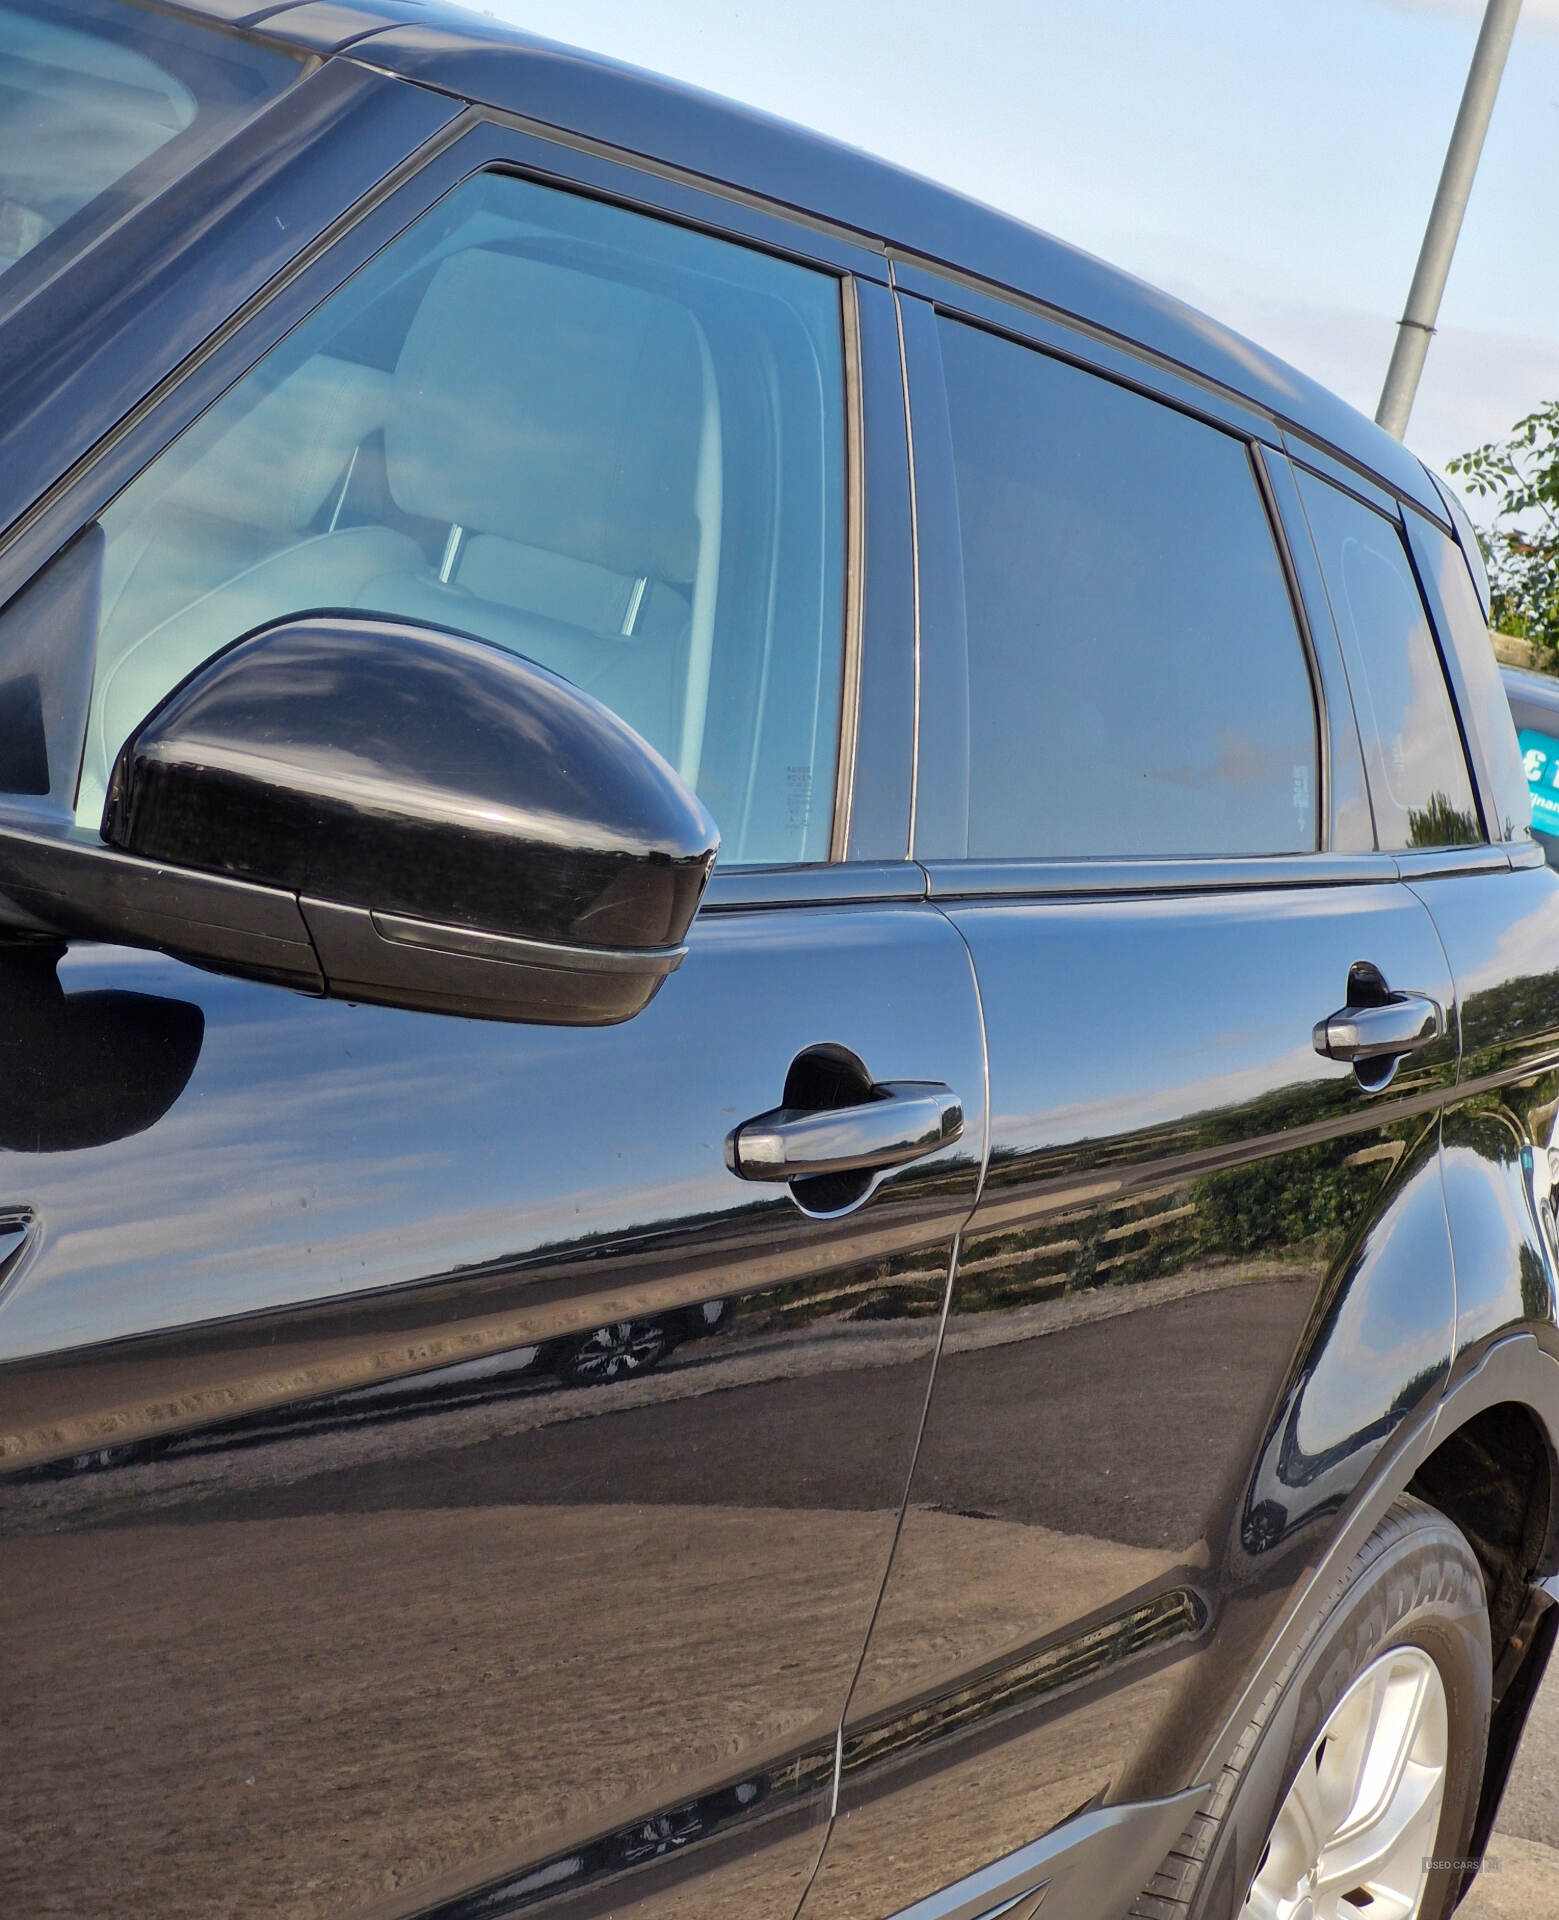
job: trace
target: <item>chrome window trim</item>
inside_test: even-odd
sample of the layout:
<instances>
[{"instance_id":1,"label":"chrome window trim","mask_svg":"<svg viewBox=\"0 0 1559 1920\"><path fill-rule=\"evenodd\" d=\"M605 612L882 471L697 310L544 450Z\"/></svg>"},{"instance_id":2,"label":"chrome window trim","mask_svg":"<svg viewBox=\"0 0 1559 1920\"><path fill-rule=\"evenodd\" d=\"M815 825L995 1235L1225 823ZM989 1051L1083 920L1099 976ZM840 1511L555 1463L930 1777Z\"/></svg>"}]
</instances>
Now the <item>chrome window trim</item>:
<instances>
[{"instance_id":1,"label":"chrome window trim","mask_svg":"<svg viewBox=\"0 0 1559 1920\"><path fill-rule=\"evenodd\" d=\"M862 340L856 276L848 275L840 284L846 444L844 625L834 799L829 848L830 862L846 860L853 807L859 725L864 637L866 546L865 497L866 474L865 419L861 364Z\"/></svg>"},{"instance_id":2,"label":"chrome window trim","mask_svg":"<svg viewBox=\"0 0 1559 1920\"><path fill-rule=\"evenodd\" d=\"M1190 894L1395 883L1401 877L1397 858L1389 854L1316 852L1265 856L1216 856L1184 859L1112 857L1051 860L925 861L931 900L1026 897L1067 899L1095 896ZM1487 856L1490 848L1471 849Z\"/></svg>"}]
</instances>

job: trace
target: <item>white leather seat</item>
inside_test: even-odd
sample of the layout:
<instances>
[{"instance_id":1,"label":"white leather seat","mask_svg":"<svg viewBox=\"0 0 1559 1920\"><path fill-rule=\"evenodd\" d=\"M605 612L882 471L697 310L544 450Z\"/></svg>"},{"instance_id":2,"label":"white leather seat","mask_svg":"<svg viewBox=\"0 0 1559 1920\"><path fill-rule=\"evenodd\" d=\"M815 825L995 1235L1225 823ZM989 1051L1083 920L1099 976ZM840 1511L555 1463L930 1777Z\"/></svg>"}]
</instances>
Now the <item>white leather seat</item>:
<instances>
[{"instance_id":1,"label":"white leather seat","mask_svg":"<svg viewBox=\"0 0 1559 1920\"><path fill-rule=\"evenodd\" d=\"M252 628L294 613L353 606L467 631L538 661L597 695L670 758L676 755L701 528L695 508L700 443L707 424L706 353L687 309L653 291L489 245L449 255L437 265L409 326L392 375L330 355L315 355L225 429L212 417L213 443L127 528L116 530L77 817L97 823L114 754L150 711L202 661ZM355 455L383 429L383 523L307 531L344 501Z\"/></svg>"}]
</instances>

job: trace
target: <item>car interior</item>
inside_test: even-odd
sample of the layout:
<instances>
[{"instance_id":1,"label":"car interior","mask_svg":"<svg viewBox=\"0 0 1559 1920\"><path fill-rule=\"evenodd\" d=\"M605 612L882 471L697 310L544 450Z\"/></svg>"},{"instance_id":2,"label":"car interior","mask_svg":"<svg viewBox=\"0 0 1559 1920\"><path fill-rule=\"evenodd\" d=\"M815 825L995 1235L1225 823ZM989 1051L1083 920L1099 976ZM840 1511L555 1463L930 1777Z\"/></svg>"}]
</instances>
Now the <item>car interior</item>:
<instances>
[{"instance_id":1,"label":"car interior","mask_svg":"<svg viewBox=\"0 0 1559 1920\"><path fill-rule=\"evenodd\" d=\"M839 647L838 605L787 606L787 580L817 585L824 521L819 502L842 459L815 349L778 301L727 290L612 247L478 212L430 250L403 242L312 318L212 409L102 517L108 538L93 696L76 812L80 826L96 827L119 746L169 692L222 647L266 622L307 610L366 609L474 635L537 662L592 694L628 723L716 808L730 858L794 857L817 839L794 802L833 747L826 656ZM721 579L723 548L743 555ZM727 541L733 515L747 536ZM767 760L768 792L753 792Z\"/></svg>"}]
</instances>

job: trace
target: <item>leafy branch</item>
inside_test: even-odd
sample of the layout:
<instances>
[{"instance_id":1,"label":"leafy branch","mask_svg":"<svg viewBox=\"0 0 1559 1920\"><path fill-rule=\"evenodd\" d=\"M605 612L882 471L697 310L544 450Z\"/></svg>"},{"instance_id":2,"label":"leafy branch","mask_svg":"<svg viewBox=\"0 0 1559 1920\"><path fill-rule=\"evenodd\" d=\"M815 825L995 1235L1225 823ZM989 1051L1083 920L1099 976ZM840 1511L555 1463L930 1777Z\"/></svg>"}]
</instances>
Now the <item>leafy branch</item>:
<instances>
[{"instance_id":1,"label":"leafy branch","mask_svg":"<svg viewBox=\"0 0 1559 1920\"><path fill-rule=\"evenodd\" d=\"M1504 441L1491 441L1450 461L1446 470L1460 479L1466 491L1495 509L1478 537L1490 575L1495 629L1533 642L1552 656L1551 664L1559 670L1559 403L1556 399L1519 420Z\"/></svg>"}]
</instances>

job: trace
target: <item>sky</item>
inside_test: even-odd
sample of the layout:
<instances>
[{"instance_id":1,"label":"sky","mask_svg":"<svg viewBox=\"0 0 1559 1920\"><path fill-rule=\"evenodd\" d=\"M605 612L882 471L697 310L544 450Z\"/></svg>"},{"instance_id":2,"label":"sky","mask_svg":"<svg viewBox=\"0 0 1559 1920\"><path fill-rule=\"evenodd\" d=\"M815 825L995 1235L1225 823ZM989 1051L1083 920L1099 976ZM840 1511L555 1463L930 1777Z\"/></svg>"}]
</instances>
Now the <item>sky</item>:
<instances>
[{"instance_id":1,"label":"sky","mask_svg":"<svg viewBox=\"0 0 1559 1920\"><path fill-rule=\"evenodd\" d=\"M1271 348L1373 415L1482 14L1482 0L951 0L478 0L482 10L542 35L667 73L831 134L958 188L1169 289ZM1559 390L1559 0L1526 0L1407 438L1432 465L1489 438Z\"/></svg>"}]
</instances>

